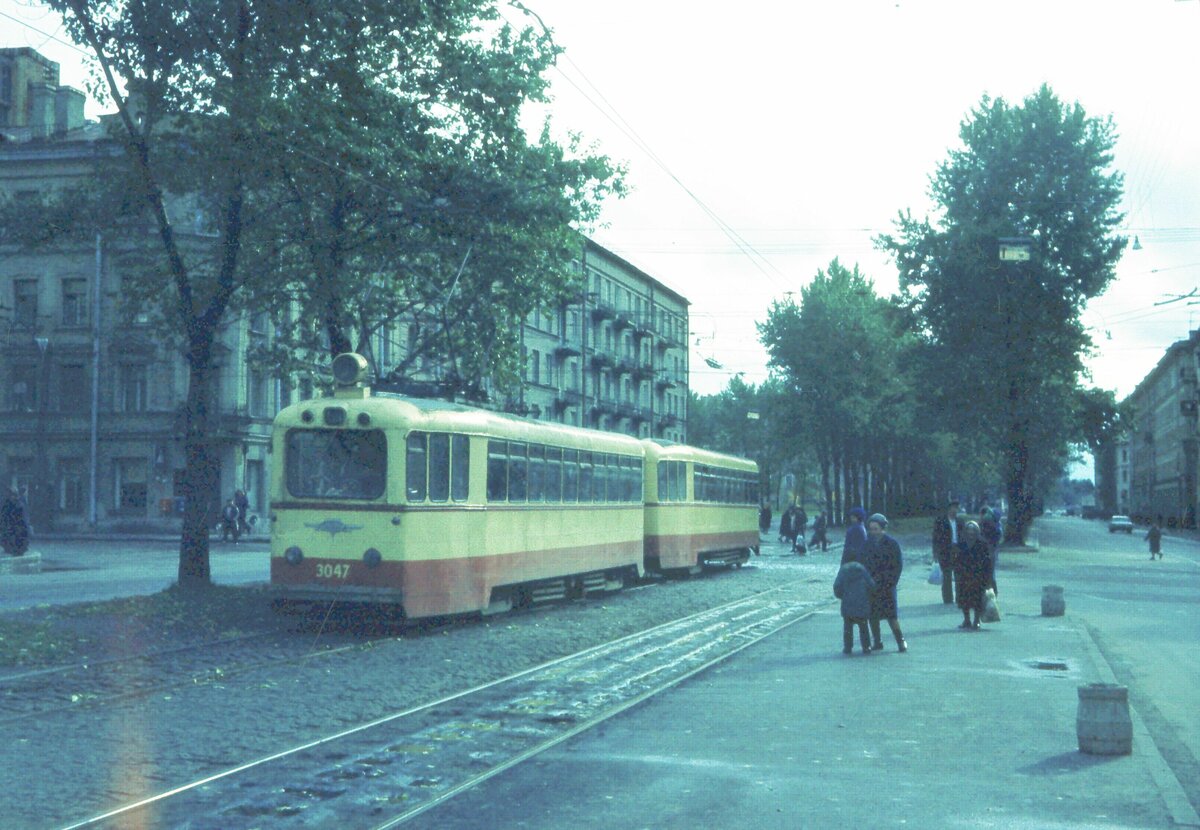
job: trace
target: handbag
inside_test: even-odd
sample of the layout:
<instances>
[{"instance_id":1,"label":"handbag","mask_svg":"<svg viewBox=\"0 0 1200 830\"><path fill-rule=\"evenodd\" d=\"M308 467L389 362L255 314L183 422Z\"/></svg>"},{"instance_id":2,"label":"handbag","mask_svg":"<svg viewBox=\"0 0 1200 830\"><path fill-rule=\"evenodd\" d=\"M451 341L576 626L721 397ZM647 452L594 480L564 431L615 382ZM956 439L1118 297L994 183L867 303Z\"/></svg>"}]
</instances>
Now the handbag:
<instances>
[{"instance_id":1,"label":"handbag","mask_svg":"<svg viewBox=\"0 0 1200 830\"><path fill-rule=\"evenodd\" d=\"M984 600L984 609L981 617L982 621L990 623L999 622L1001 618L996 599L995 593L990 587L985 591Z\"/></svg>"},{"instance_id":2,"label":"handbag","mask_svg":"<svg viewBox=\"0 0 1200 830\"><path fill-rule=\"evenodd\" d=\"M935 561L930 570L927 580L930 585L941 585L943 581L943 575L940 563Z\"/></svg>"}]
</instances>

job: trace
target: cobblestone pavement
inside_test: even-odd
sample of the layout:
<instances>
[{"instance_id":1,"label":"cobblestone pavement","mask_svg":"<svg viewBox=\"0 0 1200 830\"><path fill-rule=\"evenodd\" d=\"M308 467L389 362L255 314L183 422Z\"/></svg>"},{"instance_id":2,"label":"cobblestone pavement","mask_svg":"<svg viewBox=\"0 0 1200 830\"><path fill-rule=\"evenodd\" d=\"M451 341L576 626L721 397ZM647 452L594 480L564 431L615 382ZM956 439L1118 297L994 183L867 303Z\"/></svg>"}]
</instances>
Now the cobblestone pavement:
<instances>
[{"instance_id":1,"label":"cobblestone pavement","mask_svg":"<svg viewBox=\"0 0 1200 830\"><path fill-rule=\"evenodd\" d=\"M388 639L369 649L239 675L226 682L208 683L122 703L13 724L8 728L9 758L0 768L0 813L9 829L58 826L344 728L496 678L739 597L796 582L798 599L828 599L841 548L798 558L770 539L746 567L684 580L668 580L600 598L506 616L413 639ZM310 632L295 635L318 639Z\"/></svg>"}]
</instances>

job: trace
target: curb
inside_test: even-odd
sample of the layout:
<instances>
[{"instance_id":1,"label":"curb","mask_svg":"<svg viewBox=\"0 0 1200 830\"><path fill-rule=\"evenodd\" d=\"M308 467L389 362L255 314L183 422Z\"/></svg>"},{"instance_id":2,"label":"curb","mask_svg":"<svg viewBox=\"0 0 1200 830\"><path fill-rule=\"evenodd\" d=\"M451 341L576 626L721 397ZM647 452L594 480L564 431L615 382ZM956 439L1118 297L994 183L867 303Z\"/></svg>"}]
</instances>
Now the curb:
<instances>
[{"instance_id":1,"label":"curb","mask_svg":"<svg viewBox=\"0 0 1200 830\"><path fill-rule=\"evenodd\" d=\"M1129 709L1134 735L1134 754L1145 762L1176 827L1200 828L1200 816L1192 806L1175 774L1162 755L1134 705L1130 702ZM1087 626L1082 619L1068 615L1068 618L1078 631L1085 648L1102 682L1121 686L1107 660L1095 642Z\"/></svg>"}]
</instances>

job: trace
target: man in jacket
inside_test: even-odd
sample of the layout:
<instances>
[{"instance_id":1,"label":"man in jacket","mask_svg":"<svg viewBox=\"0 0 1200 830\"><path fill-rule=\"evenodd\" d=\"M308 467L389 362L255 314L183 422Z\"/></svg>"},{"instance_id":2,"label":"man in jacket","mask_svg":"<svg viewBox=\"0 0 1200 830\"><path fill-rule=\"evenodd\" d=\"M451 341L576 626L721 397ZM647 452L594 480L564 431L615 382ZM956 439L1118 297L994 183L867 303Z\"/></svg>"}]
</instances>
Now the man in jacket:
<instances>
[{"instance_id":1,"label":"man in jacket","mask_svg":"<svg viewBox=\"0 0 1200 830\"><path fill-rule=\"evenodd\" d=\"M956 547L962 536L962 524L958 516L960 503L956 500L951 500L947 505L945 513L934 520L932 539L933 556L939 565L942 573L942 598L944 604L954 604L954 572Z\"/></svg>"}]
</instances>

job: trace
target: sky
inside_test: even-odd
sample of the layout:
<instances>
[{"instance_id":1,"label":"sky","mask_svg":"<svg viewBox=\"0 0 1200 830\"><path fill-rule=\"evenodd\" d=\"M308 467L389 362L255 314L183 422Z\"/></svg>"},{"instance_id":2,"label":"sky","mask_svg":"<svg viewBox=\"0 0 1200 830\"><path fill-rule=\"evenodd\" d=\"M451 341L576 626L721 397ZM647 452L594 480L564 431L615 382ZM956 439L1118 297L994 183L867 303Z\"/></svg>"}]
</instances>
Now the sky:
<instances>
[{"instance_id":1,"label":"sky","mask_svg":"<svg viewBox=\"0 0 1200 830\"><path fill-rule=\"evenodd\" d=\"M1127 249L1114 282L1083 314L1098 348L1088 362L1094 384L1127 396L1170 346L1200 324L1200 306L1178 299L1200 284L1200 0L971 0L742 0L734 5L698 0L524 0L566 51L551 74L552 98L547 113L559 135L577 131L599 151L628 166L629 196L607 203L593 238L691 300L692 389L701 395L719 392L737 372L754 384L767 378L766 356L755 327L772 303L798 291L834 258L861 268L885 295L897 289L895 267L871 243L906 208L921 216L929 214L928 178L958 143L958 127L985 94L1017 103L1044 83L1094 116L1112 116L1118 135L1114 167L1125 175L1124 234L1138 239L1141 250ZM62 65L62 83L83 87L82 55L53 38L65 38L56 16L30 0L0 0L0 41L7 46L32 46ZM515 3L504 12L513 21L526 20Z\"/></svg>"}]
</instances>

